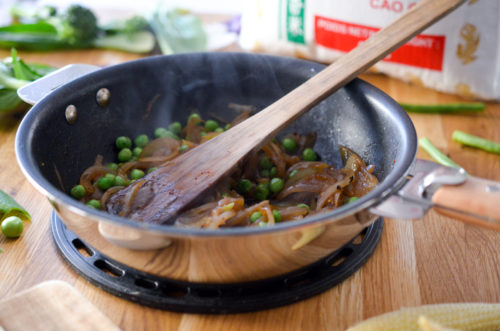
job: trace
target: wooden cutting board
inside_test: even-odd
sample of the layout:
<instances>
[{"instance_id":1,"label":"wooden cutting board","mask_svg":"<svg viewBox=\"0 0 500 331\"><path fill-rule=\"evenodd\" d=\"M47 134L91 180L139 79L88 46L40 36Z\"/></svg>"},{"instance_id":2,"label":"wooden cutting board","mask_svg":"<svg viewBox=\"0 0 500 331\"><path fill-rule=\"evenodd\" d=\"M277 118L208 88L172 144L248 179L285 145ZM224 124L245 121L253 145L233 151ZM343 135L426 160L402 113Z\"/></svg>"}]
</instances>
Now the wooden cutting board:
<instances>
[{"instance_id":1,"label":"wooden cutting board","mask_svg":"<svg viewBox=\"0 0 500 331\"><path fill-rule=\"evenodd\" d=\"M35 331L40 330L70 330L74 331L87 330L104 330L109 331L120 330L117 326L93 305L75 289L65 282L53 280L45 282L17 294L5 300L0 301L0 330L4 331L31 330Z\"/></svg>"}]
</instances>

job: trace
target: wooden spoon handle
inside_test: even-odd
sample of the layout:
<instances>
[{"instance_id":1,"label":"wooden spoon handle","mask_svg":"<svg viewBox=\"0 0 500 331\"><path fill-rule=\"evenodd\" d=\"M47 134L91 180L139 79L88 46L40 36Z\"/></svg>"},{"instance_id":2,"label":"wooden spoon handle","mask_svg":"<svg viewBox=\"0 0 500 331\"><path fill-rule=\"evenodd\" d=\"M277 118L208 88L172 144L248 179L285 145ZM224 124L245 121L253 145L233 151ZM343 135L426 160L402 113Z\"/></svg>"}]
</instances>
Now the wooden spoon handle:
<instances>
[{"instance_id":1,"label":"wooden spoon handle","mask_svg":"<svg viewBox=\"0 0 500 331\"><path fill-rule=\"evenodd\" d=\"M457 186L443 186L436 191L432 198L432 200L435 206L435 210L447 216L476 225L500 231L500 182L491 181L479 178L469 177L465 183Z\"/></svg>"},{"instance_id":2,"label":"wooden spoon handle","mask_svg":"<svg viewBox=\"0 0 500 331\"><path fill-rule=\"evenodd\" d=\"M240 130L252 132L258 123L259 132L254 132L252 136L261 135L263 140L267 137L276 135L280 129L286 126L299 116L307 111L338 89L350 81L406 42L414 36L464 2L466 0L424 0L406 13L362 43L349 53L343 56L303 84L248 120L243 122L246 129L240 126Z\"/></svg>"}]
</instances>

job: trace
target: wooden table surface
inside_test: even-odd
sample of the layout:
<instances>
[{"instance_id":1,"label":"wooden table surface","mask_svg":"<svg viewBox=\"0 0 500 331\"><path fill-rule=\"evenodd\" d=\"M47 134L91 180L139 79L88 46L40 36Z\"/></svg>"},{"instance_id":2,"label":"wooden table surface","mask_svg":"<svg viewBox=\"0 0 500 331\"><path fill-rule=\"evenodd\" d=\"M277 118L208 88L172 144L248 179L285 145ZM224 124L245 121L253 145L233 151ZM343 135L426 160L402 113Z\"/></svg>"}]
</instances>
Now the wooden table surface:
<instances>
[{"instance_id":1,"label":"wooden table surface","mask_svg":"<svg viewBox=\"0 0 500 331\"><path fill-rule=\"evenodd\" d=\"M14 140L19 118L9 116L0 119L0 189L10 194L32 214L33 222L27 225L21 238L11 241L0 234L0 247L5 250L0 256L0 300L47 280L63 280L72 285L123 330L319 330L343 330L364 319L403 307L446 302L500 302L500 233L471 226L440 215L431 210L422 220L409 221L386 219L381 240L374 254L362 268L341 284L308 300L279 308L255 313L216 316L174 313L145 307L118 298L99 289L74 272L61 257L51 237L49 219L51 208L47 200L26 181L15 159ZM500 156L461 147L451 140L452 130L459 129L500 141L500 104L488 103L485 113L473 115L411 115L419 136L426 136L474 176L500 181ZM444 94L379 75L362 76L400 102L436 103L462 101L457 97ZM26 60L42 62L58 66L76 62L107 65L138 58L129 54L91 50L35 54L22 54ZM419 151L418 157L428 158L424 151ZM7 52L1 51L0 56L7 56Z\"/></svg>"}]
</instances>

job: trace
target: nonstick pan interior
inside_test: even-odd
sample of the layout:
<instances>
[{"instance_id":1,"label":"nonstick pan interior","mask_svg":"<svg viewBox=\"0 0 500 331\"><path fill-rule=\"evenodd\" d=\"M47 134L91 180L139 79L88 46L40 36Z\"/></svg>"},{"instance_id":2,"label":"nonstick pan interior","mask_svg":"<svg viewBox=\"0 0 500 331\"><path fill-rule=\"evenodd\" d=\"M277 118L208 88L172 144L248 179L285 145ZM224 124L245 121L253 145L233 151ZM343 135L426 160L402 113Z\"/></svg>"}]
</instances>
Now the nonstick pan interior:
<instances>
[{"instance_id":1,"label":"nonstick pan interior","mask_svg":"<svg viewBox=\"0 0 500 331\"><path fill-rule=\"evenodd\" d=\"M132 137L144 133L152 136L155 128L164 127L176 120L184 124L190 113L197 112L205 119L213 118L230 121L240 113L228 104L250 105L259 111L322 69L320 64L288 58L252 54L230 53L202 53L148 58L103 69L76 80L60 88L34 106L24 120L17 137L18 157L31 177L52 195L67 203L89 209L67 195L72 186L76 184L82 172L94 162L96 155L103 155L105 162L115 162L114 138L123 135ZM316 132L318 137L315 148L323 160L341 167L338 145L344 145L354 150L368 163L375 164L375 173L382 184L370 195L373 201L395 189L413 162L416 149L416 135L410 120L394 101L374 87L360 80L355 80L304 115L284 131L303 133ZM100 106L96 100L96 92L102 88L107 88L111 95L108 106ZM77 122L69 125L65 117L65 108L71 104L77 108Z\"/></svg>"}]
</instances>

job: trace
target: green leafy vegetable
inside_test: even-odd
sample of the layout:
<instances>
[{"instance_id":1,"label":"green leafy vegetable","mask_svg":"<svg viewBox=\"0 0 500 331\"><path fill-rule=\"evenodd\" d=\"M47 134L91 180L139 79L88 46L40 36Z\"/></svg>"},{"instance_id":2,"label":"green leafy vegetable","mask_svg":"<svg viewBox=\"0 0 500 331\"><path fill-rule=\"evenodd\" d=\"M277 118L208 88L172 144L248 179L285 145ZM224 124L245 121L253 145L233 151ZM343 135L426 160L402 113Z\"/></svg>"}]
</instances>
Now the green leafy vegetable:
<instances>
[{"instance_id":1,"label":"green leafy vegetable","mask_svg":"<svg viewBox=\"0 0 500 331\"><path fill-rule=\"evenodd\" d=\"M19 98L15 90L0 89L0 113L3 113L16 110L20 110L24 104Z\"/></svg>"},{"instance_id":2,"label":"green leafy vegetable","mask_svg":"<svg viewBox=\"0 0 500 331\"><path fill-rule=\"evenodd\" d=\"M26 221L31 221L31 217L29 213L21 206L11 197L6 193L0 190L0 222L6 218L12 216L16 216Z\"/></svg>"},{"instance_id":3,"label":"green leafy vegetable","mask_svg":"<svg viewBox=\"0 0 500 331\"><path fill-rule=\"evenodd\" d=\"M461 166L456 163L443 153L436 147L435 147L429 139L425 137L419 139L418 144L438 163L447 166L451 167L462 168Z\"/></svg>"},{"instance_id":4,"label":"green leafy vegetable","mask_svg":"<svg viewBox=\"0 0 500 331\"><path fill-rule=\"evenodd\" d=\"M18 98L16 90L32 81L44 76L54 70L54 68L45 65L37 64L26 64L18 55L16 50L12 48L11 56L0 62L0 113L5 113L25 109L27 105Z\"/></svg>"},{"instance_id":5,"label":"green leafy vegetable","mask_svg":"<svg viewBox=\"0 0 500 331\"><path fill-rule=\"evenodd\" d=\"M480 102L475 102L471 103L459 103L437 104L416 104L400 103L402 108L409 112L420 113L449 113L472 112L482 112L485 108L485 104Z\"/></svg>"},{"instance_id":6,"label":"green leafy vegetable","mask_svg":"<svg viewBox=\"0 0 500 331\"><path fill-rule=\"evenodd\" d=\"M455 130L452 135L452 139L464 145L484 150L485 151L493 153L500 154L500 143L499 143L469 134L459 130Z\"/></svg>"},{"instance_id":7,"label":"green leafy vegetable","mask_svg":"<svg viewBox=\"0 0 500 331\"><path fill-rule=\"evenodd\" d=\"M155 41L153 34L149 30L149 26L145 18L137 16L124 20L112 22L104 26L99 26L98 21L92 10L84 6L75 4L70 6L63 12L58 12L55 7L47 6L32 10L28 10L21 7L13 7L10 14L18 23L8 26L0 27L0 47L7 48L14 48L36 51L45 51L63 49L90 48L95 47L122 50L130 52L143 53L151 52L154 47Z\"/></svg>"}]
</instances>

